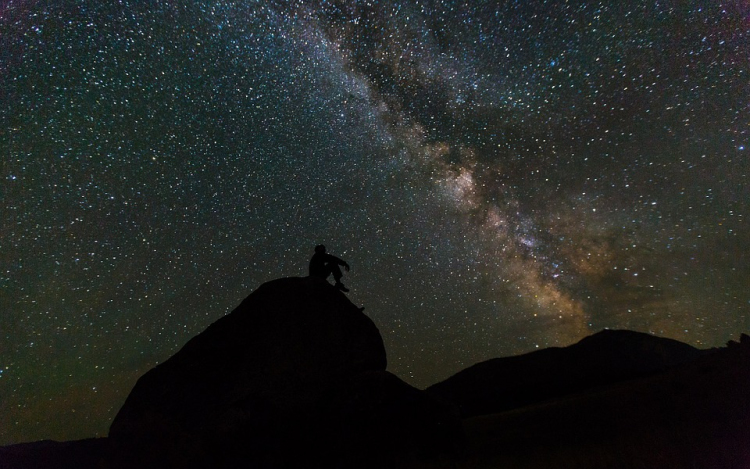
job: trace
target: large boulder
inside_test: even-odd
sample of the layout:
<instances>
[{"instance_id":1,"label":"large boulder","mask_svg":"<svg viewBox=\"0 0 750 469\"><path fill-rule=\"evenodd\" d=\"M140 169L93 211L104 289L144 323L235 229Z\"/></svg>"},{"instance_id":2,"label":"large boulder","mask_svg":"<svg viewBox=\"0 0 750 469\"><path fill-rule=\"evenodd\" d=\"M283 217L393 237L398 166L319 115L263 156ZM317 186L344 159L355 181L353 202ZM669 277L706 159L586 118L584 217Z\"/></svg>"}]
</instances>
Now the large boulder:
<instances>
[{"instance_id":1,"label":"large boulder","mask_svg":"<svg viewBox=\"0 0 750 469\"><path fill-rule=\"evenodd\" d=\"M234 310L187 343L179 352L141 377L114 420L109 432L113 447L118 448L115 466L151 465L157 467L343 467L355 464L361 467L389 467L401 461L435 454L455 444L459 423L452 410L385 371L386 357L382 339L373 322L342 293L322 279L310 277L280 279L262 285Z\"/></svg>"}]
</instances>

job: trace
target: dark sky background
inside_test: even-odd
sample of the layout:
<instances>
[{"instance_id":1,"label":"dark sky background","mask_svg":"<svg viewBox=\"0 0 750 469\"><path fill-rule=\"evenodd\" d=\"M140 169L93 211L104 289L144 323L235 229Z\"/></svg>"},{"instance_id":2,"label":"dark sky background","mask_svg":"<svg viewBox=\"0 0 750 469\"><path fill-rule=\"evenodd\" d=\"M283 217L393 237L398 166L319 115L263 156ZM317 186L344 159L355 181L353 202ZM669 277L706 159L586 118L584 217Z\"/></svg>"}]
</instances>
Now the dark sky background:
<instances>
[{"instance_id":1,"label":"dark sky background","mask_svg":"<svg viewBox=\"0 0 750 469\"><path fill-rule=\"evenodd\" d=\"M59 1L5 0L0 15L0 445L48 438L62 440L102 436L137 378L234 307L265 280L305 274L315 244L322 243L353 266L345 280L351 301L364 306L384 337L391 371L417 387L427 386L481 360L569 344L604 328L627 328L672 338L706 349L750 331L750 180L750 6L746 0L714 1L450 1Z\"/></svg>"}]
</instances>

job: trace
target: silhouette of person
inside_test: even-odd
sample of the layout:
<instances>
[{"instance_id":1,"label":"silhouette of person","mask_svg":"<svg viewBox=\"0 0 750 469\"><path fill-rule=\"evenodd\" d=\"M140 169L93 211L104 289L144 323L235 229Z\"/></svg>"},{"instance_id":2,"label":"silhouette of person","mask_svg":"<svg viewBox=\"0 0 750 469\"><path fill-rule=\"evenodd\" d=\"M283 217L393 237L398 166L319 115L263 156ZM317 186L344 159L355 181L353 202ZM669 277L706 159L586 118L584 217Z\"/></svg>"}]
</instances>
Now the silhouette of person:
<instances>
[{"instance_id":1,"label":"silhouette of person","mask_svg":"<svg viewBox=\"0 0 750 469\"><path fill-rule=\"evenodd\" d=\"M310 261L309 266L309 275L327 279L332 273L336 283L335 287L344 292L350 291L341 282L341 278L343 274L339 266L343 266L348 273L350 266L344 261L333 255L326 253L326 249L324 245L319 245L315 247L315 252Z\"/></svg>"}]
</instances>

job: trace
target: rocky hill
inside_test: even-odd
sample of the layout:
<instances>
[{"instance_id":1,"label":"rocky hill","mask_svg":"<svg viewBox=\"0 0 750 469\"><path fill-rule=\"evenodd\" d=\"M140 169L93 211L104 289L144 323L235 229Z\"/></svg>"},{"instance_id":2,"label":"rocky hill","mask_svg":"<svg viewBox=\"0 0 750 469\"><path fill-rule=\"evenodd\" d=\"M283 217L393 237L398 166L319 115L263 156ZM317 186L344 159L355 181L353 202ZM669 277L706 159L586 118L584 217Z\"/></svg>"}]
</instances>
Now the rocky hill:
<instances>
[{"instance_id":1,"label":"rocky hill","mask_svg":"<svg viewBox=\"0 0 750 469\"><path fill-rule=\"evenodd\" d=\"M137 383L111 425L109 438L128 450L118 454L136 455L132 463L157 463L164 466L199 467L382 467L397 459L417 459L442 453L455 446L460 424L451 409L385 371L386 357L381 336L373 323L345 295L320 278L284 278L262 285L236 308L186 344L177 354L144 375Z\"/></svg>"},{"instance_id":2,"label":"rocky hill","mask_svg":"<svg viewBox=\"0 0 750 469\"><path fill-rule=\"evenodd\" d=\"M457 404L463 417L468 417L499 412L518 408L602 386L643 377L660 372L691 361L710 352L698 349L678 341L627 330L604 330L570 346L562 348L549 348L517 356L498 358L476 364L427 389L428 393Z\"/></svg>"},{"instance_id":3,"label":"rocky hill","mask_svg":"<svg viewBox=\"0 0 750 469\"><path fill-rule=\"evenodd\" d=\"M711 469L731 469L750 468L750 337L743 335L740 342L731 341L727 347L711 351L667 370L546 400L514 410L478 416L464 419L468 457L461 462L461 468L568 469L630 468Z\"/></svg>"}]
</instances>

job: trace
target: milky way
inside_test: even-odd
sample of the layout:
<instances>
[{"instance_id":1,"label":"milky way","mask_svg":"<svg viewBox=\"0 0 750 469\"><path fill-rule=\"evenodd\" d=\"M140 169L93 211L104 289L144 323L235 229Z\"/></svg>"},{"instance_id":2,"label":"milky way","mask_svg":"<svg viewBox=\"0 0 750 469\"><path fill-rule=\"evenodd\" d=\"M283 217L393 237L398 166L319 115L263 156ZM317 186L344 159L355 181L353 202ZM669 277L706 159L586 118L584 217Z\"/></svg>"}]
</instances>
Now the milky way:
<instances>
[{"instance_id":1,"label":"milky way","mask_svg":"<svg viewBox=\"0 0 750 469\"><path fill-rule=\"evenodd\" d=\"M2 153L0 205L0 443L102 436L137 378L234 307L260 284L279 277L305 275L314 245L322 243L353 266L345 278L351 301L364 306L384 337L391 371L417 387L427 386L481 360L568 344L604 328L627 328L678 339L700 347L718 346L750 329L750 237L747 222L750 193L750 7L746 1L441 1L158 2L24 1L0 5L0 149Z\"/></svg>"}]
</instances>

